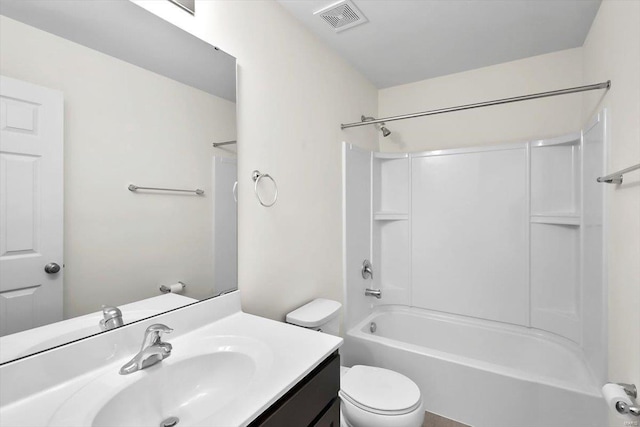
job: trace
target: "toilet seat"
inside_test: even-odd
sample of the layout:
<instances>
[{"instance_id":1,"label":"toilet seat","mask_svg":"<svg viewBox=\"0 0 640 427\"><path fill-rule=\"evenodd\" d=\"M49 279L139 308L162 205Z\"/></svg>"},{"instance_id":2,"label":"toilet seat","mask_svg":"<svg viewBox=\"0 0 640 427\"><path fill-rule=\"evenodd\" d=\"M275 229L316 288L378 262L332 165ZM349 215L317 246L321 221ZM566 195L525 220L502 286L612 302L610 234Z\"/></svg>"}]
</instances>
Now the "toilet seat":
<instances>
[{"instance_id":1,"label":"toilet seat","mask_svg":"<svg viewBox=\"0 0 640 427\"><path fill-rule=\"evenodd\" d=\"M402 415L381 415L362 410L353 405L347 401L341 400L341 418L340 427L422 427L425 413L421 402L416 410Z\"/></svg>"},{"instance_id":2,"label":"toilet seat","mask_svg":"<svg viewBox=\"0 0 640 427\"><path fill-rule=\"evenodd\" d=\"M414 382L402 374L387 369L368 366L356 365L347 371L341 378L341 389L339 393L341 399L364 411L376 414L388 416L401 415L413 412L422 404L420 390Z\"/></svg>"},{"instance_id":3,"label":"toilet seat","mask_svg":"<svg viewBox=\"0 0 640 427\"><path fill-rule=\"evenodd\" d=\"M343 403L349 404L362 411L373 414L387 416L394 416L410 414L423 405L421 401L416 402L415 405L408 409L393 411L389 411L381 410L364 405L352 399L347 395L343 392L339 391L338 395Z\"/></svg>"}]
</instances>

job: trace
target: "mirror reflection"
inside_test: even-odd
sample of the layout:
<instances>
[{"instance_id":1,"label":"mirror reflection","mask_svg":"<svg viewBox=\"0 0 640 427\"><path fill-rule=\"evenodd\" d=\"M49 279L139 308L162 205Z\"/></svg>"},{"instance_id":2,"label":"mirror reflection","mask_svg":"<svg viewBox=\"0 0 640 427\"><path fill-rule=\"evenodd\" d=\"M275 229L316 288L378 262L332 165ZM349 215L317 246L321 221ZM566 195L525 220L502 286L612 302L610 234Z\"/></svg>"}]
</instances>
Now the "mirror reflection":
<instances>
[{"instance_id":1,"label":"mirror reflection","mask_svg":"<svg viewBox=\"0 0 640 427\"><path fill-rule=\"evenodd\" d=\"M2 177L0 211L0 363L23 356L226 292L237 288L236 235L236 142L235 59L130 2L77 2L3 1L0 18L1 130L0 173ZM232 142L214 147L217 142Z\"/></svg>"}]
</instances>

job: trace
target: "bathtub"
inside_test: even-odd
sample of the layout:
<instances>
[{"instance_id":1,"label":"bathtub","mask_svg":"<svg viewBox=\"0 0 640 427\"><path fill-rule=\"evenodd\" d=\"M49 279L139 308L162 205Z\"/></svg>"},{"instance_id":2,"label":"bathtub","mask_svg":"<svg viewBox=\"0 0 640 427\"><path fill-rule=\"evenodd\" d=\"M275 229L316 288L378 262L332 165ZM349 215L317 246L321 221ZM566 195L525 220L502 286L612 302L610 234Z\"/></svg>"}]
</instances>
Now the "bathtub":
<instances>
[{"instance_id":1,"label":"bathtub","mask_svg":"<svg viewBox=\"0 0 640 427\"><path fill-rule=\"evenodd\" d=\"M401 306L379 306L365 319L347 332L341 352L345 366L360 364L384 367L404 374L416 382L422 393L424 405L426 410L474 427L600 427L607 425L607 408L600 394L600 386L592 376L578 347L570 342L554 335L532 329ZM371 332L371 323L375 323L375 332Z\"/></svg>"}]
</instances>

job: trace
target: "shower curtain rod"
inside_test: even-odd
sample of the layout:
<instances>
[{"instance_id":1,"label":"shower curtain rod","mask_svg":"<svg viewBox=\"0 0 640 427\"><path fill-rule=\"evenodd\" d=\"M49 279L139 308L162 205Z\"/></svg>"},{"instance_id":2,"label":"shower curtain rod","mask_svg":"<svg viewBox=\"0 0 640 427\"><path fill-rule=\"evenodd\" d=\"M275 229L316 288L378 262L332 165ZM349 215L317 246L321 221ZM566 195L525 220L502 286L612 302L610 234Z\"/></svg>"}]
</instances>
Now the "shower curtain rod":
<instances>
[{"instance_id":1,"label":"shower curtain rod","mask_svg":"<svg viewBox=\"0 0 640 427\"><path fill-rule=\"evenodd\" d=\"M611 80L605 82L589 85L570 88L520 96L500 99L477 103L439 109L403 115L394 116L361 122L341 124L341 129L375 124L426 116L465 110L503 104L528 100L554 96L600 89L609 89L611 86Z\"/></svg>"}]
</instances>

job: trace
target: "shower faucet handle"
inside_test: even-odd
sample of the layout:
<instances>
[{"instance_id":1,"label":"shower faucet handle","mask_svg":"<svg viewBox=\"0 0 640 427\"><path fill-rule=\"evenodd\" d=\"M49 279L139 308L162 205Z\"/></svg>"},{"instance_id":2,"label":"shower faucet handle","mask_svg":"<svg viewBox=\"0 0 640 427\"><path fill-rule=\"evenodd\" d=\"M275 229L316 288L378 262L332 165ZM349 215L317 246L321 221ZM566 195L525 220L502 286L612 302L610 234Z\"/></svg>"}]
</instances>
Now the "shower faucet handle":
<instances>
[{"instance_id":1,"label":"shower faucet handle","mask_svg":"<svg viewBox=\"0 0 640 427\"><path fill-rule=\"evenodd\" d=\"M371 262L367 259L363 261L361 273L363 278L365 279L369 279L369 278L373 280L373 275L372 266Z\"/></svg>"}]
</instances>

